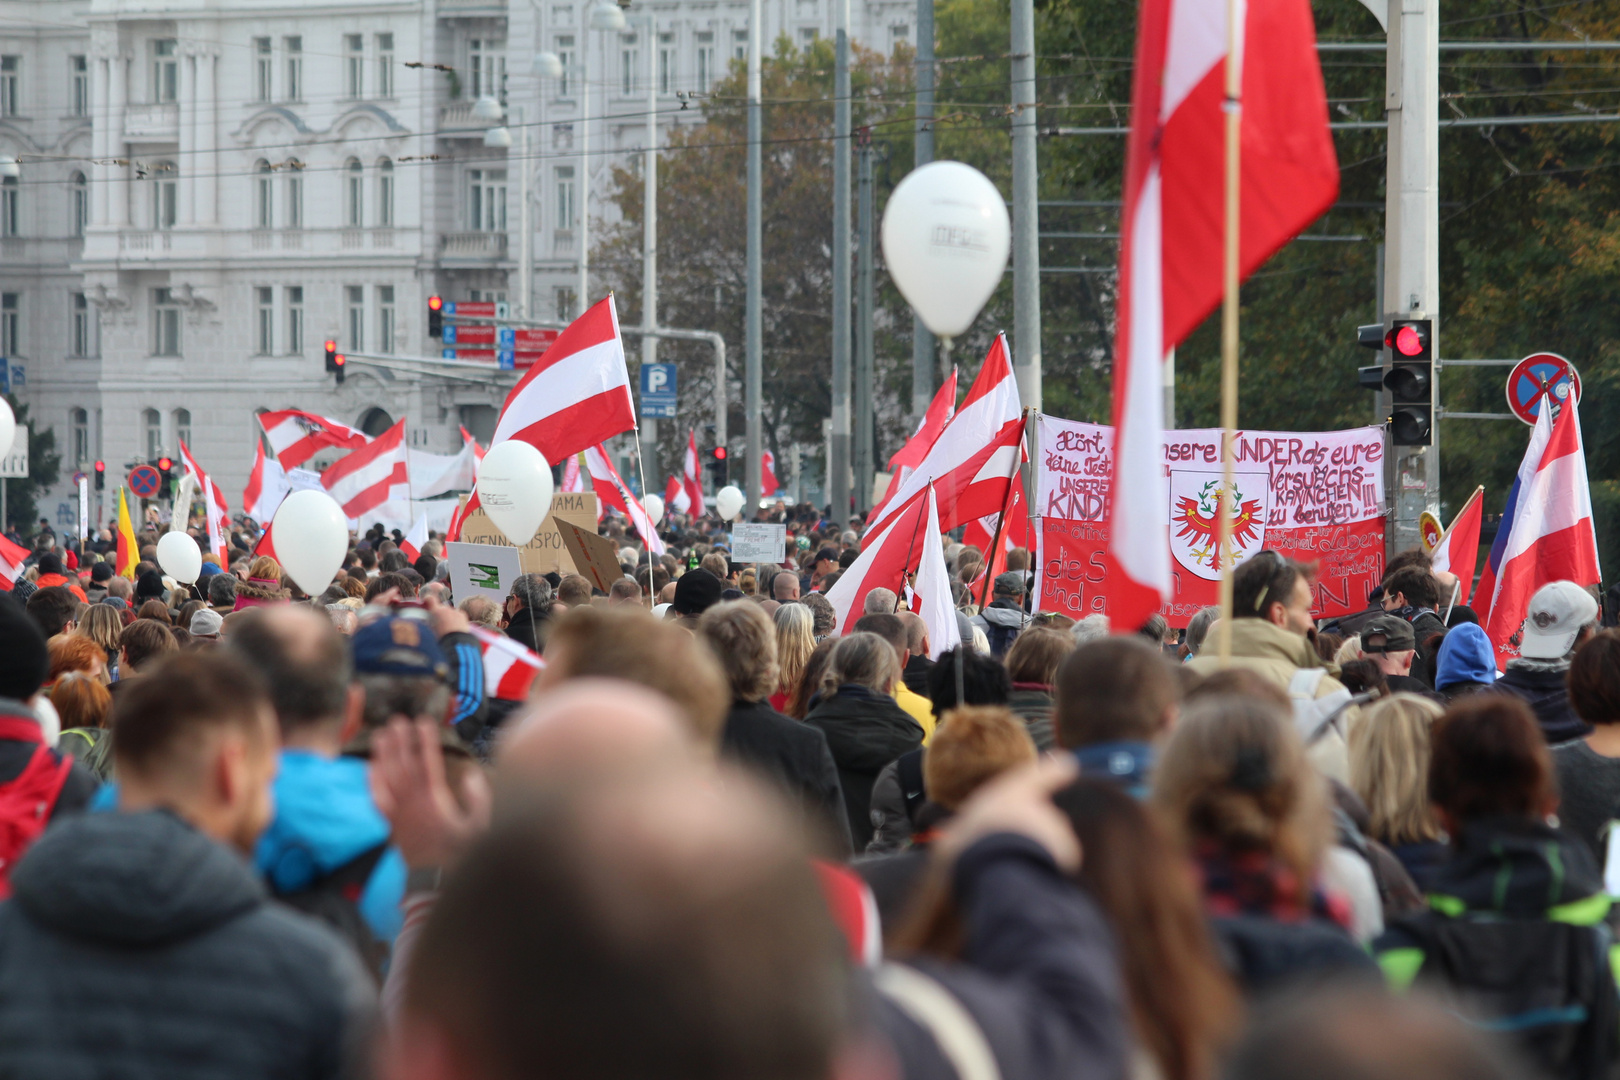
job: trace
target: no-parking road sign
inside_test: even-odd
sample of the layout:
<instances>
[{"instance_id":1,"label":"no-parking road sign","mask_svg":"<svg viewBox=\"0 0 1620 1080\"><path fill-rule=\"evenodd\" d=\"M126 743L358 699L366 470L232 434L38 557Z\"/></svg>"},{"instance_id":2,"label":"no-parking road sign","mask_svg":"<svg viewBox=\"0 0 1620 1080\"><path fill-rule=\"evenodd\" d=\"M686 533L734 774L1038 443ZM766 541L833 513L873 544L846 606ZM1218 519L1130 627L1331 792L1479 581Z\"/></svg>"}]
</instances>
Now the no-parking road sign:
<instances>
[{"instance_id":1,"label":"no-parking road sign","mask_svg":"<svg viewBox=\"0 0 1620 1080\"><path fill-rule=\"evenodd\" d=\"M140 498L151 498L156 496L162 483L161 473L154 467L147 464L139 464L132 469L127 478L131 493Z\"/></svg>"},{"instance_id":2,"label":"no-parking road sign","mask_svg":"<svg viewBox=\"0 0 1620 1080\"><path fill-rule=\"evenodd\" d=\"M1554 353L1536 353L1526 357L1513 367L1508 377L1506 389L1507 402L1512 412L1526 424L1534 425L1545 400L1552 399L1555 409L1572 396L1578 405L1581 395L1581 383L1578 373L1566 358Z\"/></svg>"}]
</instances>

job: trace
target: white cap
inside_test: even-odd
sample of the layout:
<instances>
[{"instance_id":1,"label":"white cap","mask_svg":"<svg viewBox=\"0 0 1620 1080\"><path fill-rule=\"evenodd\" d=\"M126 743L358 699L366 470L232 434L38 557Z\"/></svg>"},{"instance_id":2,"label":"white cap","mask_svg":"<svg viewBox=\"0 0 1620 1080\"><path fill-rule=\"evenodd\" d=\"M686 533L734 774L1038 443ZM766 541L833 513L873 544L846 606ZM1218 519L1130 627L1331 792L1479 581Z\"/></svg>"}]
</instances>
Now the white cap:
<instances>
[{"instance_id":1,"label":"white cap","mask_svg":"<svg viewBox=\"0 0 1620 1080\"><path fill-rule=\"evenodd\" d=\"M672 605L669 603L662 603L655 606L652 610L652 615L656 618L661 619L665 619Z\"/></svg>"},{"instance_id":2,"label":"white cap","mask_svg":"<svg viewBox=\"0 0 1620 1080\"><path fill-rule=\"evenodd\" d=\"M1597 619L1600 606L1587 590L1571 581L1557 581L1541 587L1531 599L1523 626L1520 655L1526 659L1553 660L1561 658L1570 652L1581 628Z\"/></svg>"}]
</instances>

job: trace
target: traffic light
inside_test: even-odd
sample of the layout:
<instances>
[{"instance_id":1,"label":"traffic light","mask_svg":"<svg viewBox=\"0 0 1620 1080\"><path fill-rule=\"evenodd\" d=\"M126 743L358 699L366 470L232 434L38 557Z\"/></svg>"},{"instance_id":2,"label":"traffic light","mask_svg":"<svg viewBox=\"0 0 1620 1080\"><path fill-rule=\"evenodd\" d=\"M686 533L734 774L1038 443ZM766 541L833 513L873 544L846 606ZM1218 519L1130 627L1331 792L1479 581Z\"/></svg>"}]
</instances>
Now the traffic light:
<instances>
[{"instance_id":1,"label":"traffic light","mask_svg":"<svg viewBox=\"0 0 1620 1080\"><path fill-rule=\"evenodd\" d=\"M713 482L716 489L729 485L729 470L727 449L723 446L716 446L711 452L711 458L709 462Z\"/></svg>"},{"instance_id":2,"label":"traffic light","mask_svg":"<svg viewBox=\"0 0 1620 1080\"><path fill-rule=\"evenodd\" d=\"M1427 446L1433 443L1433 402L1432 397L1433 357L1431 320L1393 320L1384 336L1390 364L1382 384L1391 393L1392 410L1390 425L1392 444L1399 446Z\"/></svg>"},{"instance_id":3,"label":"traffic light","mask_svg":"<svg viewBox=\"0 0 1620 1080\"><path fill-rule=\"evenodd\" d=\"M1431 320L1393 320L1387 324L1370 324L1357 326L1357 339L1360 346L1386 351L1388 363L1358 367L1358 386L1375 392L1389 391L1391 406L1389 422L1393 446L1427 446L1433 442L1433 404L1432 397L1433 353Z\"/></svg>"},{"instance_id":4,"label":"traffic light","mask_svg":"<svg viewBox=\"0 0 1620 1080\"><path fill-rule=\"evenodd\" d=\"M102 460L98 460L94 462L94 485L96 491L105 491L106 462Z\"/></svg>"},{"instance_id":5,"label":"traffic light","mask_svg":"<svg viewBox=\"0 0 1620 1080\"><path fill-rule=\"evenodd\" d=\"M346 358L343 354L337 351L337 343L331 339L324 341L325 355L325 371L334 374L338 385L342 384L345 378Z\"/></svg>"},{"instance_id":6,"label":"traffic light","mask_svg":"<svg viewBox=\"0 0 1620 1080\"><path fill-rule=\"evenodd\" d=\"M161 483L159 491L159 497L168 497L172 491L172 475L173 463L171 458L167 456L162 456L154 463L161 476Z\"/></svg>"},{"instance_id":7,"label":"traffic light","mask_svg":"<svg viewBox=\"0 0 1620 1080\"><path fill-rule=\"evenodd\" d=\"M443 299L435 294L427 299L427 333L430 338L442 338L443 320Z\"/></svg>"}]
</instances>

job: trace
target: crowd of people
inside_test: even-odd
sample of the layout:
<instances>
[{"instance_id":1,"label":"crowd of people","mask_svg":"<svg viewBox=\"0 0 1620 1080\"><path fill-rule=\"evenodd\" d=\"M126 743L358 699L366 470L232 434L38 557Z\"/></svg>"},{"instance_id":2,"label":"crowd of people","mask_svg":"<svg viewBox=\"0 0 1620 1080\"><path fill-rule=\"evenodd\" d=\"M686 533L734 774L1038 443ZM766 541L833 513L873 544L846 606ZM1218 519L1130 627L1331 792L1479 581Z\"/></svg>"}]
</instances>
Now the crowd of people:
<instances>
[{"instance_id":1,"label":"crowd of people","mask_svg":"<svg viewBox=\"0 0 1620 1080\"><path fill-rule=\"evenodd\" d=\"M1182 628L1031 611L1029 553L1015 549L992 577L983 552L944 537L962 645L941 651L893 586L870 589L842 635L827 593L860 554L860 527L793 508L784 564L734 563L718 521L686 524L655 559L617 533L623 577L608 583L565 572L522 574L502 601L453 595L438 539L412 560L380 526L358 535L332 583L309 595L243 532L189 584L163 574L148 530L131 576L114 573L111 541L64 545L42 530L27 571L0 600L0 1077L391 1077L407 1080L628 1077L933 1080L1607 1077L1620 1075L1620 946L1604 872L1620 807L1620 639L1590 589L1555 581L1536 592L1505 673L1471 610L1440 603L1451 587L1419 551L1397 554L1363 613L1325 621L1313 612L1312 568L1266 550L1236 568L1230 620L1207 608ZM520 701L500 696L485 659L497 634L537 654L538 675Z\"/></svg>"}]
</instances>

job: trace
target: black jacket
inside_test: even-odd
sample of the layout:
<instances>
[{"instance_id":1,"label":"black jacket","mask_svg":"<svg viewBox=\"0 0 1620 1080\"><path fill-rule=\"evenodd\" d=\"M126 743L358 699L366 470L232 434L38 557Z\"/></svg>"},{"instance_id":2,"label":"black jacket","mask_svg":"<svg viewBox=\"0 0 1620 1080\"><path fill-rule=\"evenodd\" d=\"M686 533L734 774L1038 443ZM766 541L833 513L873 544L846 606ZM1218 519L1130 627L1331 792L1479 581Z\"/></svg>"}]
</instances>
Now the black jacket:
<instances>
[{"instance_id":1,"label":"black jacket","mask_svg":"<svg viewBox=\"0 0 1620 1080\"><path fill-rule=\"evenodd\" d=\"M852 849L838 771L824 733L818 728L792 719L774 711L766 701L750 702L734 701L721 734L721 753L760 771L781 785L800 806L806 817L830 834L839 858L847 858Z\"/></svg>"},{"instance_id":2,"label":"black jacket","mask_svg":"<svg viewBox=\"0 0 1620 1080\"><path fill-rule=\"evenodd\" d=\"M970 1014L1006 1080L1121 1080L1126 1074L1132 1038L1112 931L1092 899L1059 871L1042 847L1022 836L1003 834L979 839L957 858L951 882L962 911L965 942L960 963L918 958L907 964L944 988ZM873 1018L896 1052L905 1080L958 1080L959 1076L932 1033L887 992L876 993Z\"/></svg>"},{"instance_id":3,"label":"black jacket","mask_svg":"<svg viewBox=\"0 0 1620 1080\"><path fill-rule=\"evenodd\" d=\"M934 665L934 661L923 655L913 655L908 659L901 679L910 690L924 697L928 697L928 676Z\"/></svg>"},{"instance_id":4,"label":"black jacket","mask_svg":"<svg viewBox=\"0 0 1620 1080\"><path fill-rule=\"evenodd\" d=\"M534 609L526 607L519 610L509 618L505 632L507 636L521 643L537 653L543 653L549 631L549 620L547 614L541 614L537 617Z\"/></svg>"},{"instance_id":5,"label":"black jacket","mask_svg":"<svg viewBox=\"0 0 1620 1080\"><path fill-rule=\"evenodd\" d=\"M1510 662L1508 669L1494 685L1497 690L1513 694L1528 703L1535 714L1547 744L1553 746L1592 734L1592 729L1574 711L1568 700L1567 670L1525 669Z\"/></svg>"},{"instance_id":6,"label":"black jacket","mask_svg":"<svg viewBox=\"0 0 1620 1080\"><path fill-rule=\"evenodd\" d=\"M172 1080L351 1076L365 1051L375 991L350 950L325 927L270 902L246 861L168 812L82 814L52 827L19 863L11 876L15 899L0 906L0 1074L13 1080L115 1077Z\"/></svg>"},{"instance_id":7,"label":"black jacket","mask_svg":"<svg viewBox=\"0 0 1620 1080\"><path fill-rule=\"evenodd\" d=\"M869 816L871 789L880 769L903 754L921 745L925 731L888 695L880 695L860 685L846 684L830 697L821 699L808 714L805 722L823 731L837 767L855 852L863 852L874 831Z\"/></svg>"}]
</instances>

